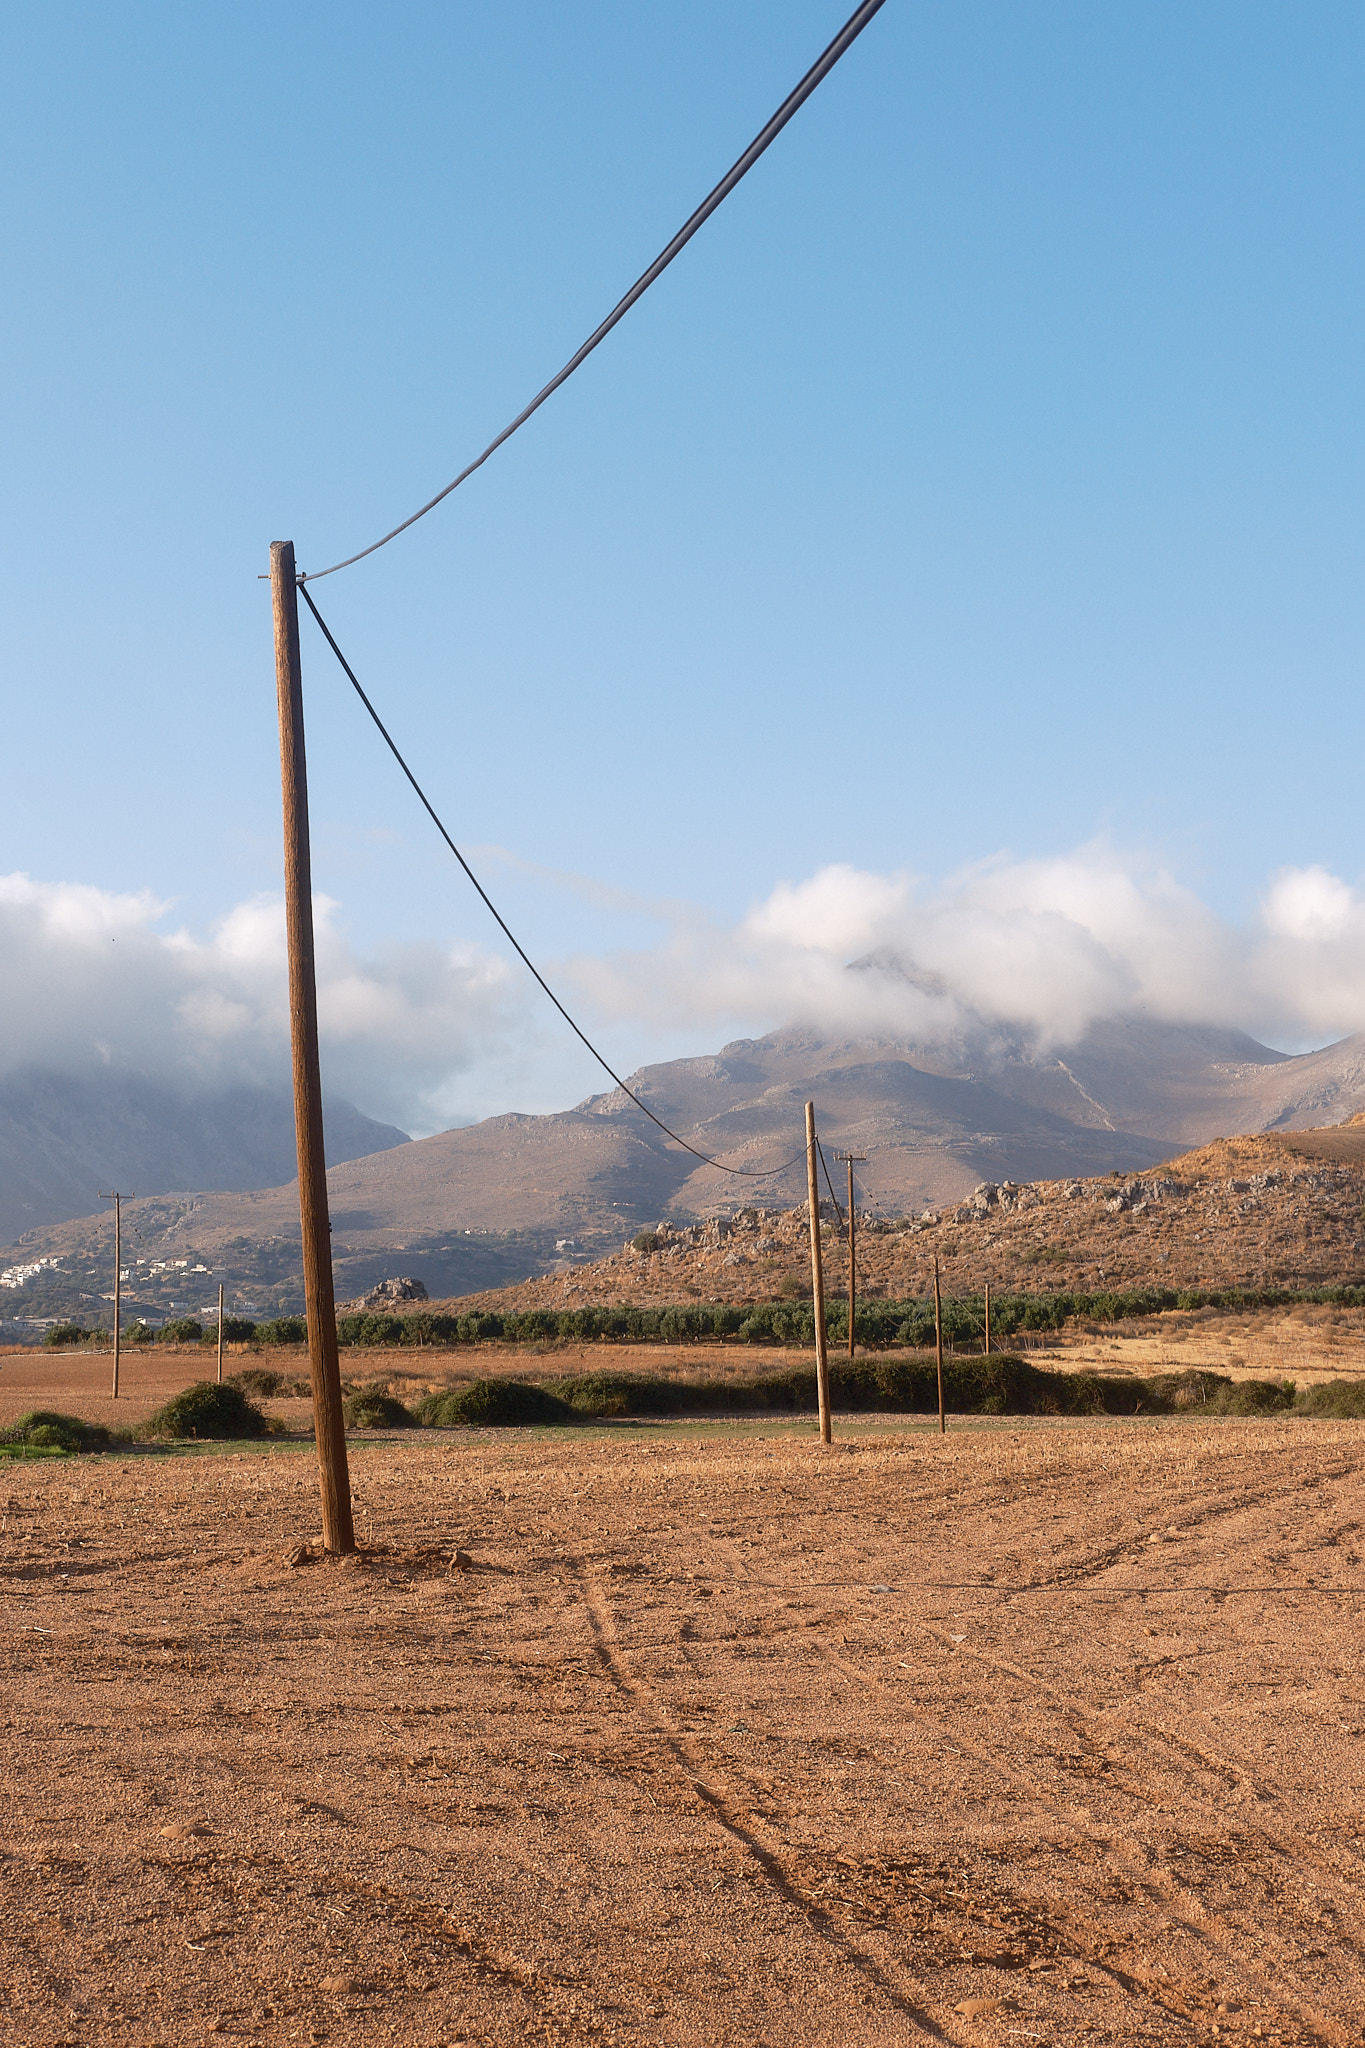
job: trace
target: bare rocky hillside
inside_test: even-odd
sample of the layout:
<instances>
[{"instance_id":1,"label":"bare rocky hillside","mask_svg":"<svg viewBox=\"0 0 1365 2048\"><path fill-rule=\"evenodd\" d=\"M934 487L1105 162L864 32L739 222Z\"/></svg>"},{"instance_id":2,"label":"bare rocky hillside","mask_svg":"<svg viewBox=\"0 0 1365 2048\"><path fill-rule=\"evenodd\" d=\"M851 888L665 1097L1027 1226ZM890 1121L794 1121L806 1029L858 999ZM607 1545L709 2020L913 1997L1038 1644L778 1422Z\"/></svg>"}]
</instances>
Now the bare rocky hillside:
<instances>
[{"instance_id":1,"label":"bare rocky hillside","mask_svg":"<svg viewBox=\"0 0 1365 2048\"><path fill-rule=\"evenodd\" d=\"M1142 1174L980 1185L965 1200L893 1220L860 1211L858 1222L858 1291L865 1297L905 1298L927 1291L937 1257L946 1290L976 1293L988 1281L1001 1290L1099 1289L1142 1286L1201 1287L1342 1284L1365 1279L1365 1117L1336 1128L1223 1139ZM473 1295L467 1304L500 1308L688 1301L751 1301L809 1292L809 1239L806 1209L757 1210L693 1225L661 1223L604 1259L520 1286ZM829 1288L841 1294L846 1286L846 1248L832 1204L825 1204L823 1229Z\"/></svg>"},{"instance_id":2,"label":"bare rocky hillside","mask_svg":"<svg viewBox=\"0 0 1365 2048\"><path fill-rule=\"evenodd\" d=\"M690 1145L760 1179L735 1178L675 1145L618 1089L551 1116L508 1114L333 1166L328 1176L339 1294L356 1297L392 1274L416 1274L436 1297L515 1283L553 1268L558 1257L597 1259L650 1222L688 1231L700 1219L733 1217L750 1201L779 1214L804 1200L803 1103L815 1099L824 1143L869 1154L860 1170L869 1210L884 1217L950 1212L978 1187L1088 1185L1114 1171L1134 1183L1187 1149L1229 1133L1329 1125L1365 1107L1365 1038L1291 1058L1237 1032L1130 1018L1097 1023L1072 1046L1042 1049L1023 1033L983 1023L938 1044L828 1037L795 1027L639 1071L631 1086ZM129 1204L131 1312L180 1313L203 1306L218 1275L245 1313L296 1310L302 1302L296 1188L288 1182L251 1192L171 1194ZM109 1286L113 1220L92 1215L23 1233L0 1267L39 1273L0 1298L0 1318L96 1312ZM1112 1230L1101 1257L1061 1224L1044 1230L1031 1271L1058 1270L1127 1272L1124 1228L1135 1230L1140 1264L1160 1200ZM958 1233L974 1259L1022 1257L1032 1243L1008 1191L978 1223L937 1227L942 1257L957 1258ZM783 1253L745 1255L754 1284L781 1283ZM111 1158L91 1186L149 1188ZM898 1234L909 1271L931 1240L919 1231ZM770 1222L737 1238L783 1237L785 1226ZM1058 1215L1088 1213L1073 1197ZM1211 1242L1195 1261L1215 1262Z\"/></svg>"}]
</instances>

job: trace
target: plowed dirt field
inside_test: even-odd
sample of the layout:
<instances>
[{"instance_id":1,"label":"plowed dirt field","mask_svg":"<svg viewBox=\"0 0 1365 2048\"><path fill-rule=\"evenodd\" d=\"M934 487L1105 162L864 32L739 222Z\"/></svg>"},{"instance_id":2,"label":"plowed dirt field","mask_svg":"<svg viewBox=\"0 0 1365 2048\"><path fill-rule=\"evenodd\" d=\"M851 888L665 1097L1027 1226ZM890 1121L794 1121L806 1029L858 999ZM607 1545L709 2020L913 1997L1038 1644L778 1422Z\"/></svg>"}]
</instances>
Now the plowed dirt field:
<instances>
[{"instance_id":1,"label":"plowed dirt field","mask_svg":"<svg viewBox=\"0 0 1365 2048\"><path fill-rule=\"evenodd\" d=\"M317 1527L312 1446L125 1454L0 1468L0 1701L9 1779L0 1838L0 2028L11 2043L495 2043L746 2044L1360 2042L1365 2017L1365 1686L1360 1669L1363 1424L1277 1423L974 1424L953 1430L841 1421L834 1449L779 1424L719 1431L620 1426L554 1435L467 1434L354 1444L360 1559L289 1563Z\"/></svg>"}]
</instances>

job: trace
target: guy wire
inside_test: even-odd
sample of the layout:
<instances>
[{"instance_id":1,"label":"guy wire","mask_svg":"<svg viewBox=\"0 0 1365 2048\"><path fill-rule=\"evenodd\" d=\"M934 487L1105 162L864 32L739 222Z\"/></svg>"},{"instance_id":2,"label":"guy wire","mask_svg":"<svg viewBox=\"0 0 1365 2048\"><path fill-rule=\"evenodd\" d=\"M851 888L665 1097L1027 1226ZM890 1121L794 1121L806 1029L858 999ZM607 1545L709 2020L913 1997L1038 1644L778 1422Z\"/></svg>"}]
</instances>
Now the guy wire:
<instances>
[{"instance_id":1,"label":"guy wire","mask_svg":"<svg viewBox=\"0 0 1365 2048\"><path fill-rule=\"evenodd\" d=\"M393 756L470 883L529 972L580 1041L622 1092L670 1139L705 1164L734 1177L765 1178L781 1174L804 1155L804 1148L781 1166L760 1170L735 1168L700 1152L670 1128L622 1079L573 1018L520 944L446 829L346 659L313 600L305 582L300 578L298 587L327 642Z\"/></svg>"}]
</instances>

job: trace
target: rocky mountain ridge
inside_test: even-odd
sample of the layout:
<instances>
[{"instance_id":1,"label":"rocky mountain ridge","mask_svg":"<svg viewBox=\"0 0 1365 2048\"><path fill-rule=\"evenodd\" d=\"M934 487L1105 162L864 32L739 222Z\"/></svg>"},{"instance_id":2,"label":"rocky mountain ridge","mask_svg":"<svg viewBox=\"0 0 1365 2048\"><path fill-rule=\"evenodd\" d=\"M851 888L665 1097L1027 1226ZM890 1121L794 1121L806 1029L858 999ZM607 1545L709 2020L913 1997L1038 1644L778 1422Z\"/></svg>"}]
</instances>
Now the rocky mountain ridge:
<instances>
[{"instance_id":1,"label":"rocky mountain ridge","mask_svg":"<svg viewBox=\"0 0 1365 2048\"><path fill-rule=\"evenodd\" d=\"M1061 1184L1117 1172L1129 1182L1214 1137L1328 1124L1365 1107L1365 1037L1291 1057L1235 1032L1127 1018L1095 1025L1072 1046L1039 1049L1021 1032L973 1027L938 1045L827 1036L797 1027L725 1046L718 1054L644 1068L630 1084L687 1142L740 1173L704 1164L672 1142L617 1089L550 1116L507 1115L334 1165L328 1176L338 1297L358 1297L395 1272L420 1276L434 1296L462 1295L593 1260L650 1221L682 1226L701 1218L733 1216L750 1204L789 1211L804 1199L804 1101L814 1098L823 1143L869 1154L859 1169L861 1203L871 1214L915 1216L969 1199L977 1186ZM296 1310L301 1300L296 1187L289 1181L245 1193L190 1193L131 1204L125 1213L146 1263L222 1276L232 1297L267 1314ZM112 1251L112 1219L93 1215L26 1233L3 1262L13 1268L55 1259L58 1267L0 1298L0 1315L68 1313L97 1300Z\"/></svg>"},{"instance_id":2,"label":"rocky mountain ridge","mask_svg":"<svg viewBox=\"0 0 1365 2048\"><path fill-rule=\"evenodd\" d=\"M963 1201L897 1218L859 1210L856 1221L857 1292L864 1298L910 1298L928 1291L936 1262L949 1293L979 1293L987 1282L1004 1291L1313 1286L1365 1283L1365 1118L1341 1127L1220 1140L1146 1173L1031 1183L980 1183ZM810 1297L809 1213L803 1205L779 1211L754 1209L688 1226L663 1219L600 1261L512 1288L486 1291L460 1301L459 1307L532 1308ZM821 1205L827 1293L847 1294L847 1218L828 1200Z\"/></svg>"}]
</instances>

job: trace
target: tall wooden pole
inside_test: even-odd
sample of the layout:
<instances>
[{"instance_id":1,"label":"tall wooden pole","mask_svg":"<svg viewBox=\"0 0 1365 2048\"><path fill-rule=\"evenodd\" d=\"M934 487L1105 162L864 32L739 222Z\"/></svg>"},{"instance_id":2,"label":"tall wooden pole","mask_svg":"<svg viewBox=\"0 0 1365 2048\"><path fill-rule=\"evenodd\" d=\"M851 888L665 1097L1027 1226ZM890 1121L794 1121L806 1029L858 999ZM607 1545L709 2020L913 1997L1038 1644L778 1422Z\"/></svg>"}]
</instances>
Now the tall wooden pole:
<instances>
[{"instance_id":1,"label":"tall wooden pole","mask_svg":"<svg viewBox=\"0 0 1365 2048\"><path fill-rule=\"evenodd\" d=\"M217 1368L217 1382L222 1385L223 1379L224 1336L224 1284L220 1282L218 1286Z\"/></svg>"},{"instance_id":2,"label":"tall wooden pole","mask_svg":"<svg viewBox=\"0 0 1365 2048\"><path fill-rule=\"evenodd\" d=\"M822 1265L817 1167L818 1161L813 1101L806 1104L806 1122L809 1206L818 1403L821 1440L828 1445L832 1440L828 1364Z\"/></svg>"},{"instance_id":3,"label":"tall wooden pole","mask_svg":"<svg viewBox=\"0 0 1365 2048\"><path fill-rule=\"evenodd\" d=\"M285 885L292 1056L304 1284L321 1500L323 1545L331 1553L353 1553L355 1546L337 1345L318 1044L306 766L294 548L291 542L276 542L270 551L282 780Z\"/></svg>"},{"instance_id":4,"label":"tall wooden pole","mask_svg":"<svg viewBox=\"0 0 1365 2048\"><path fill-rule=\"evenodd\" d=\"M991 1287L988 1280L985 1284L985 1303L984 1308L985 1330L984 1351L987 1356L991 1355Z\"/></svg>"},{"instance_id":5,"label":"tall wooden pole","mask_svg":"<svg viewBox=\"0 0 1365 2048\"><path fill-rule=\"evenodd\" d=\"M115 1263L114 1288L112 1397L116 1399L119 1395L121 1329L121 1191L115 1191L108 1194L100 1193L98 1198L113 1200L115 1207Z\"/></svg>"},{"instance_id":6,"label":"tall wooden pole","mask_svg":"<svg viewBox=\"0 0 1365 2048\"><path fill-rule=\"evenodd\" d=\"M936 1255L934 1265L934 1289L938 1408L941 1434L946 1432L945 1398L944 1393L942 1316L939 1260Z\"/></svg>"}]
</instances>

